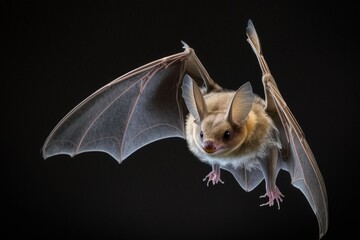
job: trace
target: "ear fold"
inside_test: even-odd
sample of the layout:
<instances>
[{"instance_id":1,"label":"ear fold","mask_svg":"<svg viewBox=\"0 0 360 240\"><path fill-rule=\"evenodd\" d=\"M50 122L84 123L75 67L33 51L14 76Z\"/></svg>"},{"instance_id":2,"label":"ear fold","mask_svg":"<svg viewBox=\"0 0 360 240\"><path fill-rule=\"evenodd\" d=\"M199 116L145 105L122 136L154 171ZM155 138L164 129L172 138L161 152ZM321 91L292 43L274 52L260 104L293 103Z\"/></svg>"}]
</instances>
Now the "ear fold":
<instances>
[{"instance_id":1,"label":"ear fold","mask_svg":"<svg viewBox=\"0 0 360 240\"><path fill-rule=\"evenodd\" d=\"M190 76L186 75L185 75L183 80L182 89L182 96L190 113L195 119L195 123L200 124L200 123L204 118L207 112L205 101L202 94L200 89L196 83Z\"/></svg>"},{"instance_id":2,"label":"ear fold","mask_svg":"<svg viewBox=\"0 0 360 240\"><path fill-rule=\"evenodd\" d=\"M240 87L235 94L233 98L230 106L228 111L228 115L227 117L229 122L232 124L240 126L246 120L249 113L252 108L255 96L253 94L251 85L248 81Z\"/></svg>"}]
</instances>

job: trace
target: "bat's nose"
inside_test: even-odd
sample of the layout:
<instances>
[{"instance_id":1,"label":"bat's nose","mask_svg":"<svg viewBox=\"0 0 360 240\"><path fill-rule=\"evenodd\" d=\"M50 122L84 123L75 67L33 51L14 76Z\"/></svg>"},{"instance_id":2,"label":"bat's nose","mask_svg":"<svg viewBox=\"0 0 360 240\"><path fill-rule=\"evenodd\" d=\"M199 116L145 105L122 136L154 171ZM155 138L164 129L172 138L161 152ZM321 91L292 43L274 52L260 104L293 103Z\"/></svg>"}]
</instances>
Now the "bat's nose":
<instances>
[{"instance_id":1,"label":"bat's nose","mask_svg":"<svg viewBox=\"0 0 360 240\"><path fill-rule=\"evenodd\" d=\"M206 153L214 153L216 150L216 146L215 146L213 141L205 141L203 144L203 148Z\"/></svg>"}]
</instances>

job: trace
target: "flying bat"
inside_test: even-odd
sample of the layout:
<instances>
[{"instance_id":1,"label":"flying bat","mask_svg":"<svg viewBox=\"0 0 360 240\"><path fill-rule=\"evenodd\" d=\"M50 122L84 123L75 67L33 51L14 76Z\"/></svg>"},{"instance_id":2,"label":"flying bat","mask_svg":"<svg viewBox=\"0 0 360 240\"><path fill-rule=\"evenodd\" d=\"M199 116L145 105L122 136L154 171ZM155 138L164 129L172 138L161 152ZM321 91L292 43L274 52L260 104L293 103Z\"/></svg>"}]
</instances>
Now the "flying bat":
<instances>
[{"instance_id":1,"label":"flying bat","mask_svg":"<svg viewBox=\"0 0 360 240\"><path fill-rule=\"evenodd\" d=\"M325 184L313 154L298 123L283 98L271 73L262 53L259 39L252 21L250 19L246 29L247 39L258 60L262 73L265 100L253 93L250 82L246 82L236 91L225 89L211 78L192 48L183 42L185 51L156 60L123 75L99 89L71 110L54 128L43 145L42 151L44 159L59 154L66 154L73 156L85 152L98 151L107 153L120 163L141 147L164 138L177 137L185 139L189 149L199 160L212 166L212 171L203 179L209 184L224 183L221 179L221 169L229 171L245 191L251 191L265 179L266 192L262 197L269 199L262 205L275 206L279 208L284 196L276 184L277 175L281 169L289 172L292 184L304 194L317 218L320 238L328 231L328 204Z\"/></svg>"}]
</instances>

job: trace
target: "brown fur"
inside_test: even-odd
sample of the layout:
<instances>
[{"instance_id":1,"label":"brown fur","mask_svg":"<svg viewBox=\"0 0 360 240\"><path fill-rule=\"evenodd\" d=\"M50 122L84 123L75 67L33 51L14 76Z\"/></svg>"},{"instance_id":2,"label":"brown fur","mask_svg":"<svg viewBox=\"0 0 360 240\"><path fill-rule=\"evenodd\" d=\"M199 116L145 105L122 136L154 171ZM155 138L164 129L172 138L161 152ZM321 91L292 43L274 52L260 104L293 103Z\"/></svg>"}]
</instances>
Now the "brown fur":
<instances>
[{"instance_id":1,"label":"brown fur","mask_svg":"<svg viewBox=\"0 0 360 240\"><path fill-rule=\"evenodd\" d=\"M274 132L277 132L271 119L266 113L264 109L264 101L256 95L251 111L247 116L247 120L240 126L235 126L227 121L227 114L235 92L219 92L208 94L204 96L208 113L199 126L194 122L194 118L189 114L186 123L187 142L190 150L200 159L211 164L216 162L220 165L233 164L237 166L242 165L251 164L251 160L264 157L267 153L270 146L278 145ZM218 146L223 146L225 150L214 154L208 154L203 149L203 141L211 140ZM232 137L228 141L221 138L226 130L231 131ZM200 131L203 131L203 139L200 138Z\"/></svg>"}]
</instances>

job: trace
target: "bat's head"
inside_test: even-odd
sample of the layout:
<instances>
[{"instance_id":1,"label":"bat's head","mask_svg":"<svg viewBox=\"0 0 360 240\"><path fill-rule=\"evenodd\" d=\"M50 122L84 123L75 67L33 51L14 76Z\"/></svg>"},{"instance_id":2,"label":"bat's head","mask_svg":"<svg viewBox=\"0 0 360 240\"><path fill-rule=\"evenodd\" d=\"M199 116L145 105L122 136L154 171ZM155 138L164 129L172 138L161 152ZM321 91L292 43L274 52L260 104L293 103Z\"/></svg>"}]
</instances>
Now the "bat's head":
<instances>
[{"instance_id":1,"label":"bat's head","mask_svg":"<svg viewBox=\"0 0 360 240\"><path fill-rule=\"evenodd\" d=\"M212 113L204 118L200 125L196 126L195 127L194 138L197 145L201 150L208 154L215 155L225 155L231 152L235 149L239 147L244 141L247 135L247 131L245 127L233 124L227 120L226 112L218 112L216 113Z\"/></svg>"},{"instance_id":2,"label":"bat's head","mask_svg":"<svg viewBox=\"0 0 360 240\"><path fill-rule=\"evenodd\" d=\"M246 83L239 88L236 92L232 91L228 91L209 93L203 96L198 86L190 77L185 77L183 85L183 97L191 115L191 120L189 117L187 125L192 125L187 127L187 137L190 144L192 148L196 147L198 151L209 155L222 156L229 154L240 146L246 139L248 130L246 124L250 114L254 100L254 95L250 83Z\"/></svg>"}]
</instances>

